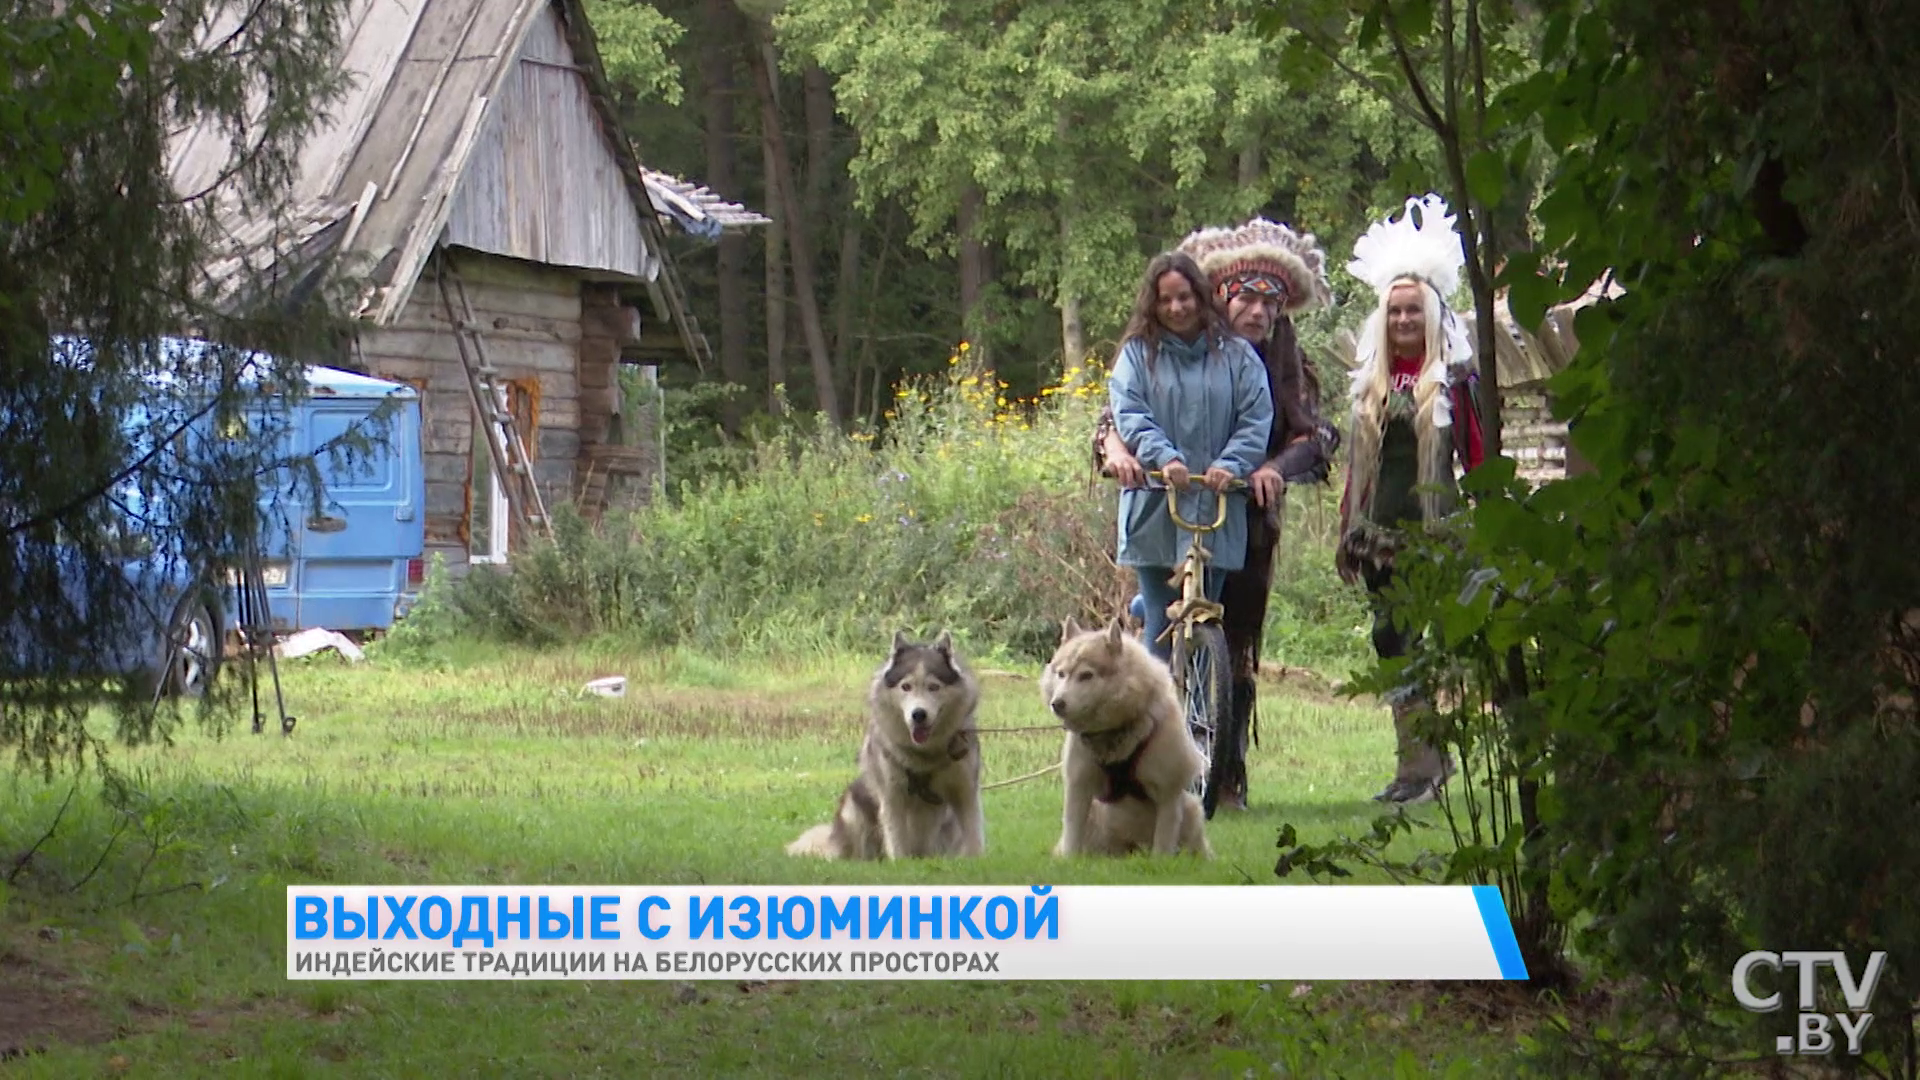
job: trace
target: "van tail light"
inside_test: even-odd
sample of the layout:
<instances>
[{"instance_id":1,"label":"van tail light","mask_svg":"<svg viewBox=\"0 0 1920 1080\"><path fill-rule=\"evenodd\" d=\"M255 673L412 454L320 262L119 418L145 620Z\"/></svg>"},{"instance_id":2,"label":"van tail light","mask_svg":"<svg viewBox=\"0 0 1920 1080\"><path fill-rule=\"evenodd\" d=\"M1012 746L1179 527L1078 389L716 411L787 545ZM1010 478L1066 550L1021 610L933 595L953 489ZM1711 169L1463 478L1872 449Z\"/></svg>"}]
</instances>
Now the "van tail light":
<instances>
[{"instance_id":1,"label":"van tail light","mask_svg":"<svg viewBox=\"0 0 1920 1080\"><path fill-rule=\"evenodd\" d=\"M407 581L410 586L420 586L424 581L426 564L423 558L409 559L407 566Z\"/></svg>"}]
</instances>

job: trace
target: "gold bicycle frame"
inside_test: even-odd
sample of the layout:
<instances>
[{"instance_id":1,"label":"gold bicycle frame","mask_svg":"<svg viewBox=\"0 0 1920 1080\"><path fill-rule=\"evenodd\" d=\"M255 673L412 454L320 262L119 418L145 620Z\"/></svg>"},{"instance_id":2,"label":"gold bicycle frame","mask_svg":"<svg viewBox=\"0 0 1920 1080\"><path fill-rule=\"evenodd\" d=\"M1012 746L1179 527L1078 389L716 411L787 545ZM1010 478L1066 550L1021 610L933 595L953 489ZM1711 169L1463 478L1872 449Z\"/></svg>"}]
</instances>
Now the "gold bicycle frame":
<instances>
[{"instance_id":1,"label":"gold bicycle frame","mask_svg":"<svg viewBox=\"0 0 1920 1080\"><path fill-rule=\"evenodd\" d=\"M1227 493L1247 488L1246 480L1237 479L1230 482L1224 491L1216 493L1216 520L1210 525L1187 521L1179 513L1173 489L1167 488L1166 511L1176 526L1193 534L1189 549L1177 572L1181 586L1181 598L1177 605L1178 614L1169 613L1168 627L1155 642L1171 638L1170 666L1183 697L1186 691L1184 664L1186 647L1191 638L1193 625L1206 621L1218 621L1224 613L1223 605L1204 598L1205 568L1211 556L1202 543L1202 537L1224 526L1228 512ZM1149 471L1146 477L1164 481L1163 472Z\"/></svg>"},{"instance_id":2,"label":"gold bicycle frame","mask_svg":"<svg viewBox=\"0 0 1920 1080\"><path fill-rule=\"evenodd\" d=\"M1224 613L1224 605L1205 598L1205 571L1211 556L1202 539L1225 525L1229 511L1228 493L1249 487L1245 480L1235 478L1216 494L1216 515L1212 525L1186 521L1177 510L1177 492L1167 487L1166 510L1173 523L1192 534L1189 549L1176 573L1180 581L1180 599L1168 615L1168 626L1156 642L1169 639L1169 666L1183 716L1191 732L1194 719L1187 668L1190 647L1198 626L1206 622L1219 622ZM1216 741L1223 718L1215 715L1207 721L1205 756L1208 764L1199 781L1201 795L1212 772L1214 755L1220 751ZM1151 470L1146 477L1164 481L1163 473Z\"/></svg>"}]
</instances>

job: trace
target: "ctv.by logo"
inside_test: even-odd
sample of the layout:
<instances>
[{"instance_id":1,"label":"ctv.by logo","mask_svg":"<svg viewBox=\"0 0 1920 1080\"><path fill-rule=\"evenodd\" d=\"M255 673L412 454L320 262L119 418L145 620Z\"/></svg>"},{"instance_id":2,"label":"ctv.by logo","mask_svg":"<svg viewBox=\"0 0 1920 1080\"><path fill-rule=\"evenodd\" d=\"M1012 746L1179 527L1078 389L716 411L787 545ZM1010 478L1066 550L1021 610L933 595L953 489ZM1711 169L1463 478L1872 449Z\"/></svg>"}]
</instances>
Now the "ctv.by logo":
<instances>
[{"instance_id":1,"label":"ctv.by logo","mask_svg":"<svg viewBox=\"0 0 1920 1080\"><path fill-rule=\"evenodd\" d=\"M1751 1013L1770 1013L1782 1009L1782 998L1778 989L1764 997L1753 994L1749 980L1753 968L1763 965L1777 972L1790 964L1798 969L1798 1021L1796 1035L1780 1035L1776 1041L1779 1054L1825 1055L1833 1052L1835 1041L1830 1029L1837 1024L1846 1039L1848 1055L1861 1055L1861 1039L1874 1018L1868 1010L1886 960L1886 952L1871 952L1864 974L1857 982L1846 954L1838 951L1751 951L1742 956L1732 969L1732 987L1736 1000ZM1831 966L1849 1012L1827 1014L1816 1011L1818 970L1824 965Z\"/></svg>"}]
</instances>

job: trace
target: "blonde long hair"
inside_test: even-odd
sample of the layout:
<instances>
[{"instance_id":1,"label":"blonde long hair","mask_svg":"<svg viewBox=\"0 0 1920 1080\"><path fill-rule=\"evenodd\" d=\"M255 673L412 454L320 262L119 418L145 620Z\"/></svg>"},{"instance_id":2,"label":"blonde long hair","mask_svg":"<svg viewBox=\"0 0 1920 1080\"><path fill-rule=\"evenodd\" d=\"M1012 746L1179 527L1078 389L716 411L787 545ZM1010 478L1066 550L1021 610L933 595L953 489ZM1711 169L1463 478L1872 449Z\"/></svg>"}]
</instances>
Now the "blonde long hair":
<instances>
[{"instance_id":1,"label":"blonde long hair","mask_svg":"<svg viewBox=\"0 0 1920 1080\"><path fill-rule=\"evenodd\" d=\"M1370 520L1380 449L1388 420L1392 357L1387 325L1387 311L1394 290L1403 285L1416 286L1421 297L1426 348L1418 378L1413 388L1413 414L1409 418L1419 439L1419 484L1427 490L1419 494L1424 515L1430 523L1442 515L1441 495L1434 488L1451 480L1451 443L1435 443L1437 403L1447 389L1446 369L1448 346L1445 321L1450 312L1435 287L1420 277L1407 275L1396 278L1384 292L1358 337L1358 364L1352 388L1352 433L1348 466L1359 496L1351 509L1359 519Z\"/></svg>"}]
</instances>

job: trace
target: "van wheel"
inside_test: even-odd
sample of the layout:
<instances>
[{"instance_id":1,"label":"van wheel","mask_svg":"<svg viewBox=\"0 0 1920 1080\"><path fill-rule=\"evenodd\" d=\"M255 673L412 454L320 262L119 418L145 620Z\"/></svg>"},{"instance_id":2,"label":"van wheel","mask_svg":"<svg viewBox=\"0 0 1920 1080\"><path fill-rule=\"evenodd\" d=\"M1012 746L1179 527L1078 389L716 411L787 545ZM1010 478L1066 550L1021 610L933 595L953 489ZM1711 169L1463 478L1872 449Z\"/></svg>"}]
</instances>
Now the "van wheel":
<instances>
[{"instance_id":1,"label":"van wheel","mask_svg":"<svg viewBox=\"0 0 1920 1080\"><path fill-rule=\"evenodd\" d=\"M217 623L208 604L197 595L188 595L177 607L167 633L168 654L163 659L162 689L164 693L184 698L201 698L210 689L218 673L222 657L222 644L217 629Z\"/></svg>"}]
</instances>

